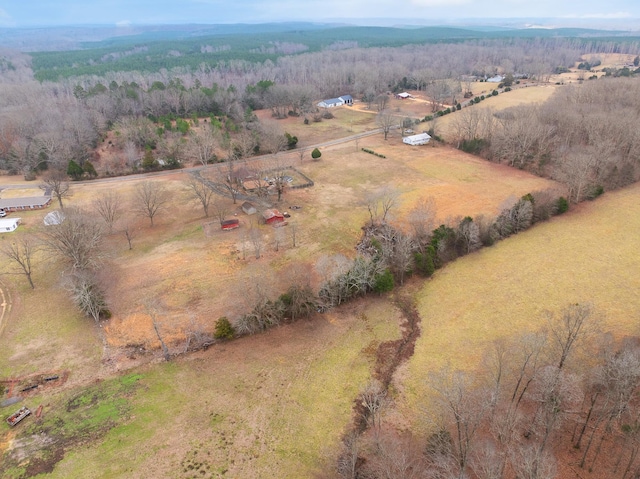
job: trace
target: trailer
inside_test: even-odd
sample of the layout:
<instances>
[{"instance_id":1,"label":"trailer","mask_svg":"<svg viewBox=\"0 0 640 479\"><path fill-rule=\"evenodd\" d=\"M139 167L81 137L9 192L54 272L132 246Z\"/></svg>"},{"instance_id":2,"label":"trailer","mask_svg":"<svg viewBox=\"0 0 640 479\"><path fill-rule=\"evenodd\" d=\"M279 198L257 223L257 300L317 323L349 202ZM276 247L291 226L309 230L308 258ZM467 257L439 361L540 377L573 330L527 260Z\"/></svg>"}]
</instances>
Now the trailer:
<instances>
[{"instance_id":1,"label":"trailer","mask_svg":"<svg viewBox=\"0 0 640 479\"><path fill-rule=\"evenodd\" d=\"M8 418L7 419L7 423L12 427L16 425L25 418L31 414L31 412L29 408L25 406L21 408L15 413Z\"/></svg>"}]
</instances>

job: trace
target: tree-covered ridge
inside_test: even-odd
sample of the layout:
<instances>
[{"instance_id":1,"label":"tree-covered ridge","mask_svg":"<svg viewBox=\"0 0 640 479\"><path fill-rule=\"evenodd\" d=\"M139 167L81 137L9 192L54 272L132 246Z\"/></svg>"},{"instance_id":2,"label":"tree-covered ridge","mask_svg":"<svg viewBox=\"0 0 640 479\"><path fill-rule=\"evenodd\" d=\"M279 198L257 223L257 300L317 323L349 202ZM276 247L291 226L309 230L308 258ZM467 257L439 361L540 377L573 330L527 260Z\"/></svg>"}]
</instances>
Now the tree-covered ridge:
<instances>
[{"instance_id":1,"label":"tree-covered ridge","mask_svg":"<svg viewBox=\"0 0 640 479\"><path fill-rule=\"evenodd\" d=\"M255 33L248 33L241 29L236 33L186 35L175 32L147 32L141 35L117 37L98 42L84 43L85 49L80 50L32 53L35 78L41 81L55 81L61 78L85 75L101 75L114 71L136 71L150 73L178 67L196 68L203 63L215 66L225 61L240 60L255 62L275 61L280 57L293 54L352 48L397 47L414 44L454 43L471 40L479 40L517 38L524 39L538 38L542 39L575 38L581 44L592 42L595 37L606 35L617 43L638 42L638 37L615 37L612 32L581 29L538 29L481 31L449 27L396 28L384 27L357 27L350 26L318 29L298 29L287 31L262 31L259 27Z\"/></svg>"}]
</instances>

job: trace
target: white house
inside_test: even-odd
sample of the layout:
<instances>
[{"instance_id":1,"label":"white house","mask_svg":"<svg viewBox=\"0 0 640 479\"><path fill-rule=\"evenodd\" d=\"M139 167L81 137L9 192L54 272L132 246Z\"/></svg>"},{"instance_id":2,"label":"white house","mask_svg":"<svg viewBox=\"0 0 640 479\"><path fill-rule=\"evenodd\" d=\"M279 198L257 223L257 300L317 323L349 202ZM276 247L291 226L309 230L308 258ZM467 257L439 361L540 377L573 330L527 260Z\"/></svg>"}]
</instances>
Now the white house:
<instances>
[{"instance_id":1,"label":"white house","mask_svg":"<svg viewBox=\"0 0 640 479\"><path fill-rule=\"evenodd\" d=\"M427 133L420 133L422 134L418 134L409 136L403 138L403 143L411 145L423 145L428 143L431 138Z\"/></svg>"},{"instance_id":2,"label":"white house","mask_svg":"<svg viewBox=\"0 0 640 479\"><path fill-rule=\"evenodd\" d=\"M323 108L331 108L344 105L353 106L353 99L351 95L344 95L337 98L335 98L324 100L318 103L317 106Z\"/></svg>"},{"instance_id":3,"label":"white house","mask_svg":"<svg viewBox=\"0 0 640 479\"><path fill-rule=\"evenodd\" d=\"M498 75L495 76L487 79L486 82L499 83L500 83L504 80L504 76Z\"/></svg>"},{"instance_id":4,"label":"white house","mask_svg":"<svg viewBox=\"0 0 640 479\"><path fill-rule=\"evenodd\" d=\"M21 220L21 218L3 218L1 219L0 220L0 233L11 232L16 230Z\"/></svg>"}]
</instances>

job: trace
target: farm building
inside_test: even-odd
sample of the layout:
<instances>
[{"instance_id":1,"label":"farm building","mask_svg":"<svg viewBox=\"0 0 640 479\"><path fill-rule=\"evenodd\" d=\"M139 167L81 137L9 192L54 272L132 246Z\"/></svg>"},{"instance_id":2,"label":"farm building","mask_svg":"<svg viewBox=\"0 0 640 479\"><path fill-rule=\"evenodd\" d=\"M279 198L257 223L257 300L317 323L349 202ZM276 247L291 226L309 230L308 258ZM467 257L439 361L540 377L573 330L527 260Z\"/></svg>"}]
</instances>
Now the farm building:
<instances>
[{"instance_id":1,"label":"farm building","mask_svg":"<svg viewBox=\"0 0 640 479\"><path fill-rule=\"evenodd\" d=\"M239 228L240 224L238 219L230 219L228 220L223 220L221 224L221 228L223 231L227 231Z\"/></svg>"},{"instance_id":2,"label":"farm building","mask_svg":"<svg viewBox=\"0 0 640 479\"><path fill-rule=\"evenodd\" d=\"M395 95L396 98L399 99L404 100L409 98L413 98L414 97L410 94L406 92L402 92Z\"/></svg>"},{"instance_id":3,"label":"farm building","mask_svg":"<svg viewBox=\"0 0 640 479\"><path fill-rule=\"evenodd\" d=\"M353 99L351 95L346 95L335 98L324 100L318 103L317 106L323 108L329 108L346 105L350 106L353 105Z\"/></svg>"},{"instance_id":4,"label":"farm building","mask_svg":"<svg viewBox=\"0 0 640 479\"><path fill-rule=\"evenodd\" d=\"M286 223L284 215L276 209L268 209L263 212L263 216L265 223L274 226L279 226L286 225Z\"/></svg>"},{"instance_id":5,"label":"farm building","mask_svg":"<svg viewBox=\"0 0 640 479\"><path fill-rule=\"evenodd\" d=\"M256 213L257 211L255 207L251 202L245 201L241 206L242 211L246 214L248 215L252 215Z\"/></svg>"},{"instance_id":6,"label":"farm building","mask_svg":"<svg viewBox=\"0 0 640 479\"><path fill-rule=\"evenodd\" d=\"M51 202L51 196L37 196L35 197L12 198L0 199L0 210L3 210L7 212L22 211L28 210L41 209L49 206Z\"/></svg>"},{"instance_id":7,"label":"farm building","mask_svg":"<svg viewBox=\"0 0 640 479\"><path fill-rule=\"evenodd\" d=\"M431 138L427 133L420 133L422 134L418 134L409 136L403 138L403 143L411 145L423 145L428 143Z\"/></svg>"},{"instance_id":8,"label":"farm building","mask_svg":"<svg viewBox=\"0 0 640 479\"><path fill-rule=\"evenodd\" d=\"M11 232L16 230L21 220L20 218L3 218L1 219L0 220L0 233Z\"/></svg>"},{"instance_id":9,"label":"farm building","mask_svg":"<svg viewBox=\"0 0 640 479\"><path fill-rule=\"evenodd\" d=\"M495 76L487 79L486 82L499 83L500 83L504 80L504 76L498 75Z\"/></svg>"}]
</instances>

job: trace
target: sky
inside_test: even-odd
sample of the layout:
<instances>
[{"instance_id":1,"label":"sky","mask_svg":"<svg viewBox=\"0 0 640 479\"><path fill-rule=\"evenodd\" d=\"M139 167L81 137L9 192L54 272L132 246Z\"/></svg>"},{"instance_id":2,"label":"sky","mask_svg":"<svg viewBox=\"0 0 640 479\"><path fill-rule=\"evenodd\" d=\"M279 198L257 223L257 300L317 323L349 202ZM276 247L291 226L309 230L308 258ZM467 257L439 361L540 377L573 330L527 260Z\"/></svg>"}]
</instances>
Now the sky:
<instances>
[{"instance_id":1,"label":"sky","mask_svg":"<svg viewBox=\"0 0 640 479\"><path fill-rule=\"evenodd\" d=\"M357 23L387 23L393 19L407 19L414 23L434 24L445 22L454 23L463 19L492 18L556 18L579 21L621 21L640 17L640 0L406 0L402 2L395 0L0 0L0 27L21 27L67 25L133 25L198 23L203 24L280 22L291 21L341 21Z\"/></svg>"}]
</instances>

